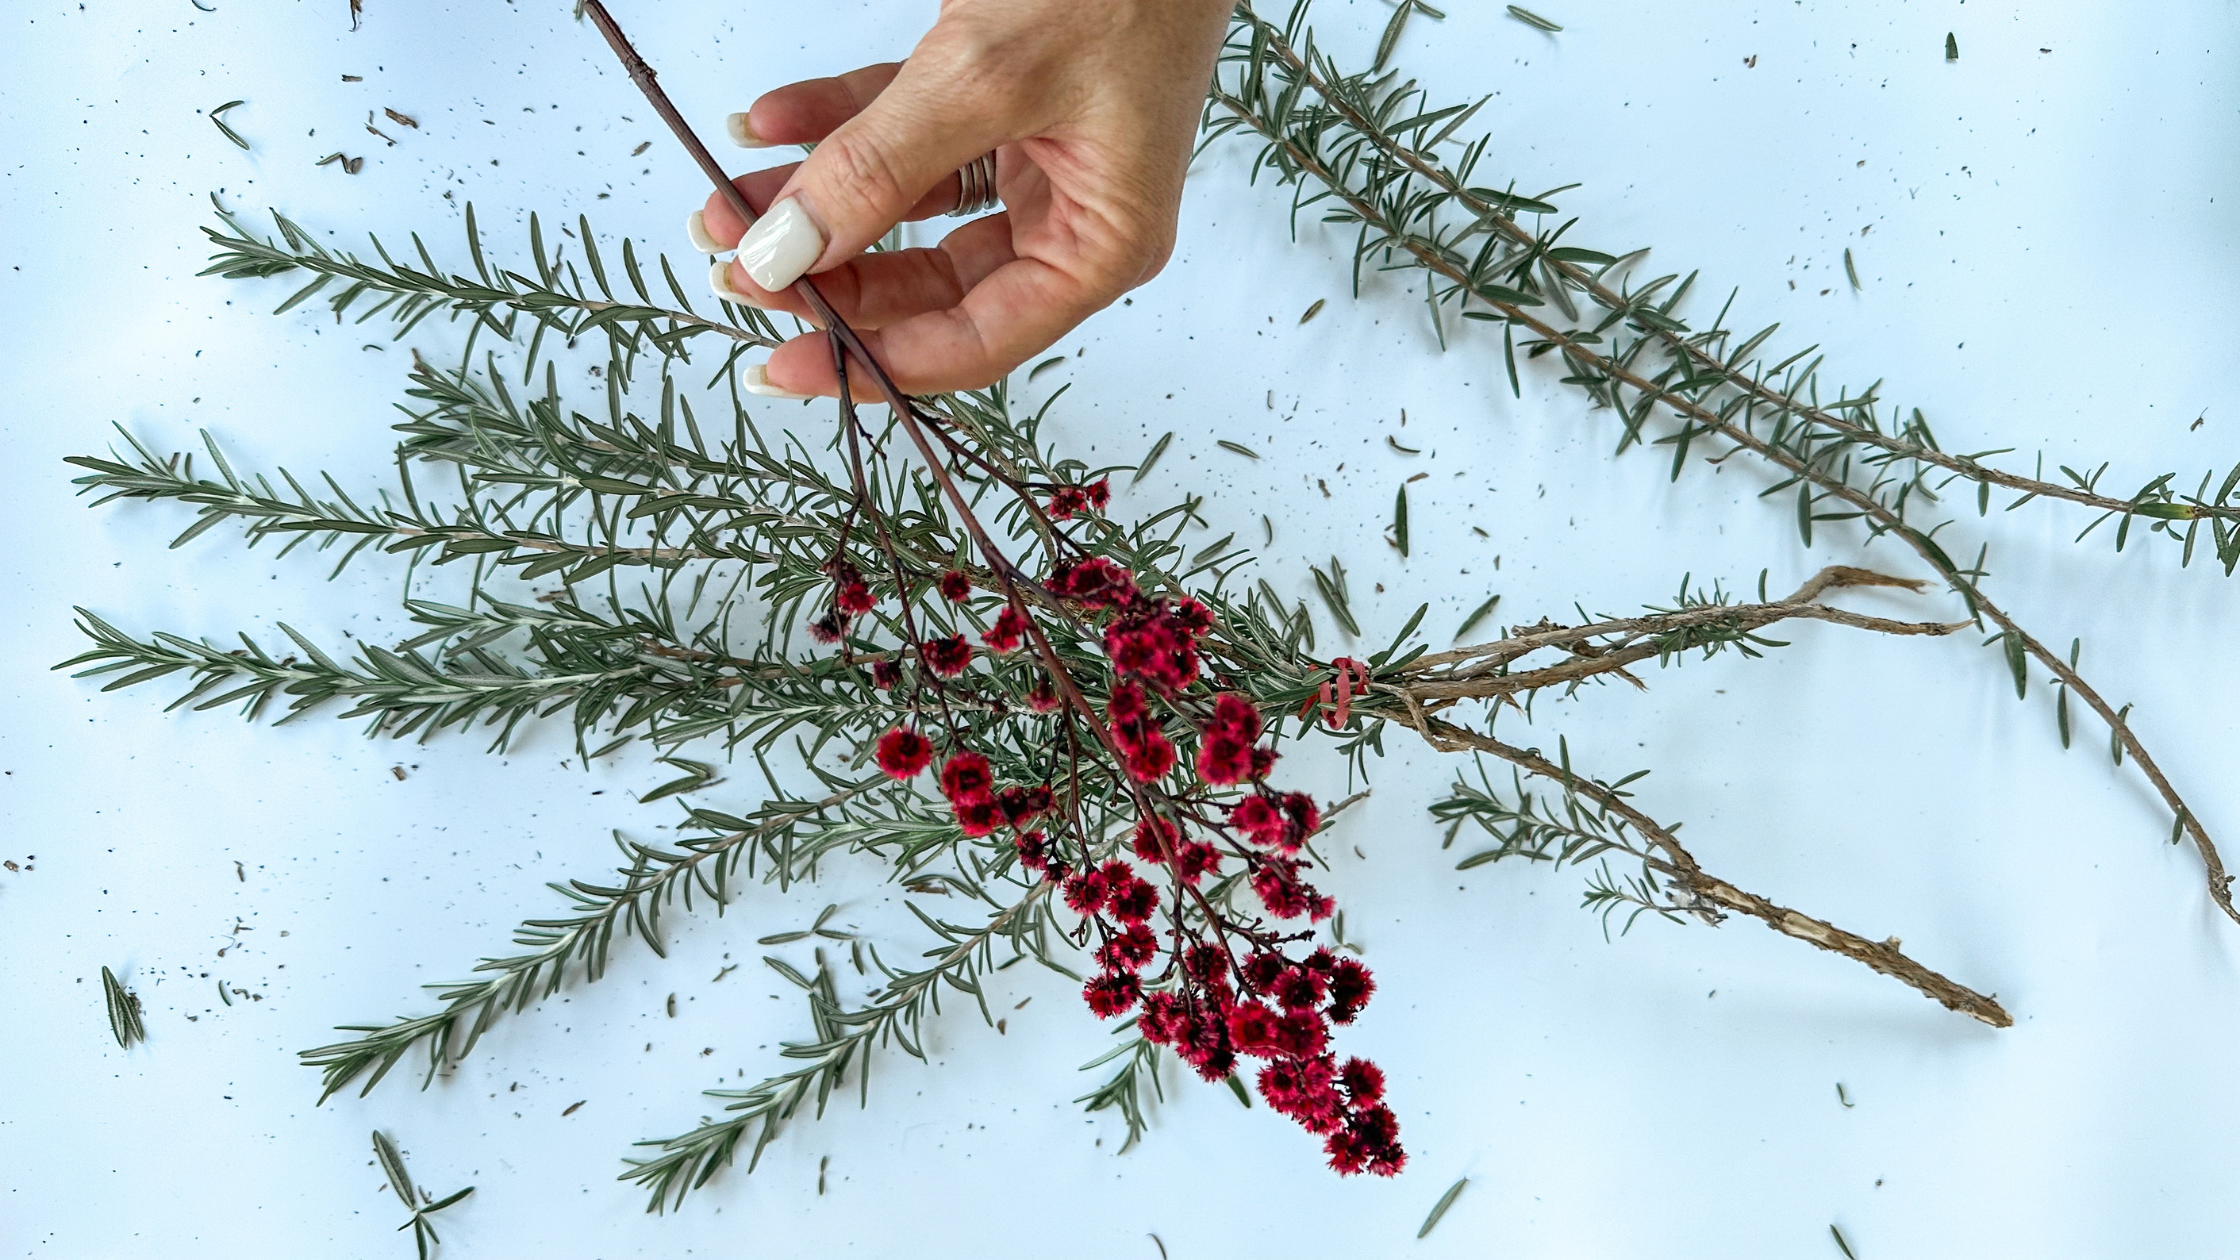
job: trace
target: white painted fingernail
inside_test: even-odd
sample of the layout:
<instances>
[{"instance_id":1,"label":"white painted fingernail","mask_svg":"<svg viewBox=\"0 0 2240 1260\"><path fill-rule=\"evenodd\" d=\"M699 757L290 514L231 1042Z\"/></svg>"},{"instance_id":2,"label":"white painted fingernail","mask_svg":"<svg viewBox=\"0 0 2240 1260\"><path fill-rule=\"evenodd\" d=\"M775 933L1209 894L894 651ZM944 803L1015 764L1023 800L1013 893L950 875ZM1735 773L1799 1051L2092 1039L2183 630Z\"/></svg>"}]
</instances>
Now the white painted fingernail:
<instances>
[{"instance_id":1,"label":"white painted fingernail","mask_svg":"<svg viewBox=\"0 0 2240 1260\"><path fill-rule=\"evenodd\" d=\"M722 253L731 247L708 234L708 216L698 211L685 215L685 235L692 239L692 249L698 249L703 253Z\"/></svg>"},{"instance_id":2,"label":"white painted fingernail","mask_svg":"<svg viewBox=\"0 0 2240 1260\"><path fill-rule=\"evenodd\" d=\"M746 232L738 244L738 259L751 279L769 291L783 290L800 278L825 250L824 237L795 197L790 197L773 207Z\"/></svg>"},{"instance_id":3,"label":"white painted fingernail","mask_svg":"<svg viewBox=\"0 0 2240 1260\"><path fill-rule=\"evenodd\" d=\"M768 379L767 369L765 364L753 364L746 367L742 386L752 395L787 400L803 400L813 396L794 392L772 384Z\"/></svg>"},{"instance_id":4,"label":"white painted fingernail","mask_svg":"<svg viewBox=\"0 0 2240 1260\"><path fill-rule=\"evenodd\" d=\"M709 234L706 228L703 211L695 210L688 217L686 225L687 233L691 243L698 252L711 255L723 252L730 247L721 243Z\"/></svg>"},{"instance_id":5,"label":"white painted fingernail","mask_svg":"<svg viewBox=\"0 0 2240 1260\"><path fill-rule=\"evenodd\" d=\"M747 112L736 112L728 115L726 121L726 131L733 143L739 147L752 148L769 147L770 143L756 135L753 130Z\"/></svg>"},{"instance_id":6,"label":"white painted fingernail","mask_svg":"<svg viewBox=\"0 0 2240 1260\"><path fill-rule=\"evenodd\" d=\"M734 289L729 281L730 261L718 259L712 263L709 281L711 290L718 298L737 305L748 306L754 305L751 299Z\"/></svg>"}]
</instances>

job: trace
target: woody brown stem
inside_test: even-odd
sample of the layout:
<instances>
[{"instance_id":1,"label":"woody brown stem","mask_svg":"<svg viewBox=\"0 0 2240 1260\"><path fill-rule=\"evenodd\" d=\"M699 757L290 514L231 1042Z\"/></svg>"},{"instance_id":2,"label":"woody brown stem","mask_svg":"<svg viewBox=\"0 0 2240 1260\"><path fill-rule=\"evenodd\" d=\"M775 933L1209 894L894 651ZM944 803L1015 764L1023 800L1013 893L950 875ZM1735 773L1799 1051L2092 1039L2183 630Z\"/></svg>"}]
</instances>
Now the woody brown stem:
<instances>
[{"instance_id":1,"label":"woody brown stem","mask_svg":"<svg viewBox=\"0 0 2240 1260\"><path fill-rule=\"evenodd\" d=\"M1902 952L1895 937L1878 943L1738 888L1703 871L1695 859L1665 827L1627 802L1621 794L1548 761L1535 751L1516 748L1497 739L1434 719L1411 716L1406 722L1440 751L1478 751L1492 754L1535 775L1555 781L1630 825L1659 852L1636 855L1693 903L1680 905L1681 910L1711 907L1756 918L1775 931L1854 960L1906 984L1952 1010L1966 1014L1996 1028L2010 1027L2013 1020L1993 996L1982 995L1916 962Z\"/></svg>"}]
</instances>

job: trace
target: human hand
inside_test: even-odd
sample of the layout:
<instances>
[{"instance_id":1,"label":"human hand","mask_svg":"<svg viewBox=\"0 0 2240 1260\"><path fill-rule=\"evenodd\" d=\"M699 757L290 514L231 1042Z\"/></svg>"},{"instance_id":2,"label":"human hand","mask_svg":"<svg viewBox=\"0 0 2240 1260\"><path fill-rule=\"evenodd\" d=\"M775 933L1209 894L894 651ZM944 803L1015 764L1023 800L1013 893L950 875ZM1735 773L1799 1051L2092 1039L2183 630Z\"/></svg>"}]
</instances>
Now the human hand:
<instances>
[{"instance_id":1,"label":"human hand","mask_svg":"<svg viewBox=\"0 0 2240 1260\"><path fill-rule=\"evenodd\" d=\"M815 143L807 160L742 176L733 182L751 205L769 207L750 232L721 195L712 196L688 224L696 246L711 254L739 241L737 260L717 263L710 278L720 297L809 318L791 284L807 273L905 391L923 393L987 386L1164 266L1172 248L1185 168L1230 1L1210 0L944 0L939 19L906 60L780 87L730 119L731 138L745 146ZM866 254L897 222L941 215L958 203L958 169L991 149L997 153L997 186L1006 210L966 222L934 247ZM837 395L837 379L822 336L812 334L787 342L747 376L750 390L777 396Z\"/></svg>"}]
</instances>

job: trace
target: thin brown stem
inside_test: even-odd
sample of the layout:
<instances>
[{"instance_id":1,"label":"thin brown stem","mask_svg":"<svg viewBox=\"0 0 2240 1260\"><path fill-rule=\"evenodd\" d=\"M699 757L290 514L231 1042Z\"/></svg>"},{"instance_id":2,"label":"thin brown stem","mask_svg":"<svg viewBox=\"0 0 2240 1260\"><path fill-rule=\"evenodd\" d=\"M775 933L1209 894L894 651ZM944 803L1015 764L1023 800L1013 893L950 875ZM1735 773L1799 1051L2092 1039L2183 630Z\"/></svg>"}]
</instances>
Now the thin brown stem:
<instances>
[{"instance_id":1,"label":"thin brown stem","mask_svg":"<svg viewBox=\"0 0 2240 1260\"><path fill-rule=\"evenodd\" d=\"M1489 753L1540 777L1554 781L1628 823L1659 852L1636 855L1696 905L1682 904L1681 909L1715 908L1752 917L1783 934L1852 959L1912 987L1948 1008L1998 1028L2010 1027L2013 1021L1996 999L1959 984L1904 955L1896 938L1876 942L1743 890L1706 873L1670 831L1609 788L1548 761L1536 751L1516 748L1495 738L1433 719L1410 719L1424 739L1443 751L1477 751Z\"/></svg>"}]
</instances>

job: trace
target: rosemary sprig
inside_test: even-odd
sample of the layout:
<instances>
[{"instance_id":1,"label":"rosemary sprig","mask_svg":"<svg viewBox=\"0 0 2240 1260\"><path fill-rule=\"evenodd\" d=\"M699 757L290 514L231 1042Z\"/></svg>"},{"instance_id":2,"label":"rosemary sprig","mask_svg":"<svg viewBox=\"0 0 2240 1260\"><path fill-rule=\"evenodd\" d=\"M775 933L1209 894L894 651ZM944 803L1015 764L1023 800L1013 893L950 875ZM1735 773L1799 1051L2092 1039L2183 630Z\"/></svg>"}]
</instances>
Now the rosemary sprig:
<instances>
[{"instance_id":1,"label":"rosemary sprig","mask_svg":"<svg viewBox=\"0 0 2240 1260\"><path fill-rule=\"evenodd\" d=\"M379 1130L373 1130L372 1139L377 1161L388 1180L388 1185L412 1215L399 1230L412 1229L419 1260L427 1260L431 1246L441 1243L430 1217L470 1196L474 1191L473 1185L457 1191L440 1200L432 1200L422 1190L418 1199L400 1153L392 1140Z\"/></svg>"},{"instance_id":2,"label":"rosemary sprig","mask_svg":"<svg viewBox=\"0 0 2240 1260\"><path fill-rule=\"evenodd\" d=\"M1671 275L1634 290L1610 290L1602 282L1620 260L1596 251L1554 244L1572 224L1541 235L1513 222L1517 211L1554 212L1543 198L1521 198L1470 183L1487 141L1478 140L1452 168L1406 143L1450 112L1419 107L1415 88L1343 73L1311 44L1302 2L1280 29L1242 5L1224 60L1232 70L1209 97L1209 132L1250 131L1262 143L1261 160L1295 187L1294 210L1329 199L1335 219L1361 224L1355 266L1375 255L1404 258L1427 273L1434 301L1487 307L1462 313L1533 333L1530 353L1559 353L1572 373L1564 379L1625 421L1618 451L1642 440L1646 421L1660 406L1682 423L1658 444L1673 445L1675 476L1696 443L1713 438L1763 459L1783 477L1766 494L1796 488L1798 527L1808 547L1815 521L1860 520L1873 538L1889 534L1914 553L2008 644L2050 671L2105 721L2197 846L2211 896L2228 916L2240 921L2216 844L2114 706L1983 592L1984 558L1963 567L1905 514L1909 501L1936 502L1931 467L2006 485L1971 461L1956 466L1927 440L1897 444L1873 426L1873 387L1821 409L1817 401L1817 360L1793 371L1808 349L1760 373L1704 369L1703 346L1723 341L1722 333L1692 334L1672 313L1693 283ZM2199 517L2212 517L2212 534L2229 567L2240 564L2240 526L2231 524L2238 467L2214 501L2187 505L2159 501L2171 478L2157 478L2132 501L2091 502L2167 533L2173 519L2193 519L2182 558L2190 559ZM1605 313L1591 326L1559 327L1537 311L1577 290ZM1660 344L1672 352L1661 369L1640 360ZM1466 223L1441 218L1445 205L1473 211ZM2049 483L2025 497L2076 497ZM1771 328L1732 355L1746 362ZM1892 460L1911 461L1912 471L1892 477Z\"/></svg>"},{"instance_id":3,"label":"rosemary sprig","mask_svg":"<svg viewBox=\"0 0 2240 1260\"><path fill-rule=\"evenodd\" d=\"M872 1047L891 1043L923 1061L922 1025L940 1010L940 990L946 986L973 997L992 1026L978 984L993 963L997 941L1010 941L1016 958L1030 955L1048 912L1043 904L1047 885L1037 884L1009 906L1001 906L983 925L967 929L919 915L943 943L925 955L932 961L916 970L881 969L887 981L862 1007L844 1009L833 995L828 974L822 970L806 987L816 1040L784 1045L782 1055L803 1064L744 1090L709 1091L709 1097L728 1099L725 1118L706 1122L679 1136L639 1143L657 1153L634 1161L622 1178L650 1191L648 1211L672 1209L736 1158L740 1144L754 1135L747 1168L751 1171L767 1146L813 1095L816 1117L860 1060L856 1081L860 1098L867 1101Z\"/></svg>"}]
</instances>

